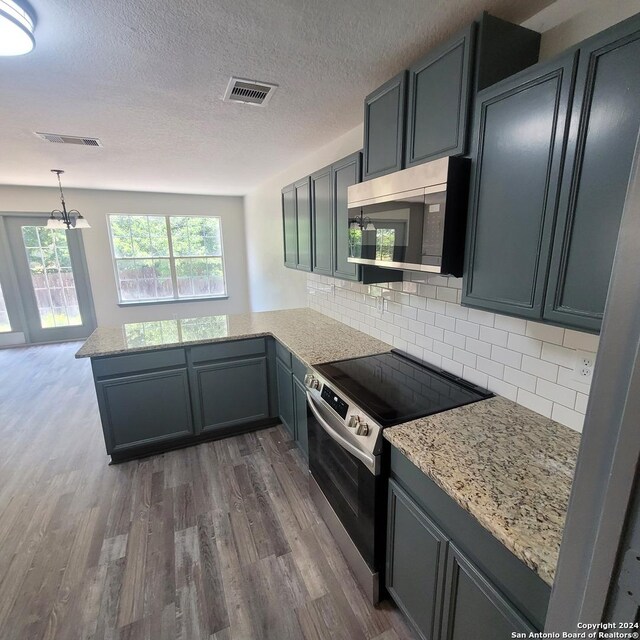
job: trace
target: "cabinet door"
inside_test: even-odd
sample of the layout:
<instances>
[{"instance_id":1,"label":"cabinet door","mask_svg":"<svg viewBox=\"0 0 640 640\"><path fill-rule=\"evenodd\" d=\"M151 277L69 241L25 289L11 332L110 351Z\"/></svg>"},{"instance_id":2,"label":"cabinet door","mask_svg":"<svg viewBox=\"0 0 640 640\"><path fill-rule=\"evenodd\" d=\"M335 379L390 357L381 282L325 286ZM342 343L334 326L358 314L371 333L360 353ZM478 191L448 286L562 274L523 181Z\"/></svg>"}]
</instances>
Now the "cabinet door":
<instances>
[{"instance_id":1,"label":"cabinet door","mask_svg":"<svg viewBox=\"0 0 640 640\"><path fill-rule=\"evenodd\" d=\"M279 359L276 359L276 372L278 395L279 416L283 424L295 439L295 419L293 389L293 378L291 370L286 367Z\"/></svg>"},{"instance_id":2,"label":"cabinet door","mask_svg":"<svg viewBox=\"0 0 640 640\"><path fill-rule=\"evenodd\" d=\"M457 155L466 153L467 126L469 110L476 24L474 23L444 45L431 52L409 70L407 137L405 166L409 167L447 155Z\"/></svg>"},{"instance_id":3,"label":"cabinet door","mask_svg":"<svg viewBox=\"0 0 640 640\"><path fill-rule=\"evenodd\" d=\"M201 432L210 432L238 425L252 423L269 417L267 357L254 358L203 365L194 367L197 399L194 403L197 424Z\"/></svg>"},{"instance_id":4,"label":"cabinet door","mask_svg":"<svg viewBox=\"0 0 640 640\"><path fill-rule=\"evenodd\" d=\"M296 267L301 270L311 271L311 247L312 243L311 222L310 178L308 177L295 183L294 187L297 229L297 243L298 251Z\"/></svg>"},{"instance_id":5,"label":"cabinet door","mask_svg":"<svg viewBox=\"0 0 640 640\"><path fill-rule=\"evenodd\" d=\"M350 235L348 216L348 187L360 182L361 174L361 153L357 152L332 165L331 171L332 177L331 181L334 219L334 243L335 249L334 276L338 278L357 281L360 276L359 265L348 262Z\"/></svg>"},{"instance_id":6,"label":"cabinet door","mask_svg":"<svg viewBox=\"0 0 640 640\"><path fill-rule=\"evenodd\" d=\"M431 640L438 638L447 546L446 537L394 480L389 480L386 586L394 600L400 607L423 639Z\"/></svg>"},{"instance_id":7,"label":"cabinet door","mask_svg":"<svg viewBox=\"0 0 640 640\"><path fill-rule=\"evenodd\" d=\"M297 235L297 227L295 203L295 192L292 184L282 190L283 239L284 241L284 265L296 269L298 258Z\"/></svg>"},{"instance_id":8,"label":"cabinet door","mask_svg":"<svg viewBox=\"0 0 640 640\"><path fill-rule=\"evenodd\" d=\"M476 640L511 640L513 632L533 632L537 631L453 544L449 544L442 635L442 640L467 640L472 637Z\"/></svg>"},{"instance_id":9,"label":"cabinet door","mask_svg":"<svg viewBox=\"0 0 640 640\"><path fill-rule=\"evenodd\" d=\"M572 113L568 148L544 314L547 320L590 331L600 330L620 224L640 122L640 19L636 17L587 41L581 48Z\"/></svg>"},{"instance_id":10,"label":"cabinet door","mask_svg":"<svg viewBox=\"0 0 640 640\"><path fill-rule=\"evenodd\" d=\"M566 56L553 63L520 73L478 94L474 126L476 141L465 263L463 301L465 305L531 318L541 318L563 149L564 135L575 56Z\"/></svg>"},{"instance_id":11,"label":"cabinet door","mask_svg":"<svg viewBox=\"0 0 640 640\"><path fill-rule=\"evenodd\" d=\"M407 72L403 71L365 98L364 111L364 179L369 179L403 169L404 129L406 94L406 82Z\"/></svg>"},{"instance_id":12,"label":"cabinet door","mask_svg":"<svg viewBox=\"0 0 640 640\"><path fill-rule=\"evenodd\" d=\"M313 245L312 252L312 272L329 276L333 276L333 209L331 195L331 166L326 168L311 175L311 201Z\"/></svg>"},{"instance_id":13,"label":"cabinet door","mask_svg":"<svg viewBox=\"0 0 640 640\"><path fill-rule=\"evenodd\" d=\"M298 446L308 459L308 439L307 416L307 401L306 390L303 383L294 376L293 381L295 421L295 435Z\"/></svg>"},{"instance_id":14,"label":"cabinet door","mask_svg":"<svg viewBox=\"0 0 640 640\"><path fill-rule=\"evenodd\" d=\"M118 377L95 382L108 454L138 447L156 444L179 437L192 435L194 431L190 403L188 375L186 369L178 369Z\"/></svg>"}]
</instances>

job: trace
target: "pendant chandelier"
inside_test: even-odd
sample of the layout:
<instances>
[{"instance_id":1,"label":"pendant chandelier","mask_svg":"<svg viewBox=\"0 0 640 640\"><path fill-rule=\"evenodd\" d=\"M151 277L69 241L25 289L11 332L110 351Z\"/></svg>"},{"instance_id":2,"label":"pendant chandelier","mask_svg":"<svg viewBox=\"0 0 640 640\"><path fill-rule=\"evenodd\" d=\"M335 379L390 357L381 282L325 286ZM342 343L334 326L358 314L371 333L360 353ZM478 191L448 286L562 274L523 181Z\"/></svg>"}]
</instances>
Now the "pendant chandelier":
<instances>
[{"instance_id":1,"label":"pendant chandelier","mask_svg":"<svg viewBox=\"0 0 640 640\"><path fill-rule=\"evenodd\" d=\"M89 224L79 211L74 209L67 211L60 176L65 171L58 169L52 169L51 172L57 174L57 178L60 192L60 198L62 206L62 210L58 209L53 210L47 222L47 228L54 229L62 229L66 230L77 229L90 228Z\"/></svg>"}]
</instances>

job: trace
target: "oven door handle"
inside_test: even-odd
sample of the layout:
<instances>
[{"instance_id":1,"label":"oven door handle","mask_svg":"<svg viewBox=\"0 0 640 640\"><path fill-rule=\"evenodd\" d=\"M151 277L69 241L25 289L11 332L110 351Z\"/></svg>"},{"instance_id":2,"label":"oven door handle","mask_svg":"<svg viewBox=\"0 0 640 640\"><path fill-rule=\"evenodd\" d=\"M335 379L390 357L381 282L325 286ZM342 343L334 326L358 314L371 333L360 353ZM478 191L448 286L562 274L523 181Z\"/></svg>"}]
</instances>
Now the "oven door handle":
<instances>
[{"instance_id":1,"label":"oven door handle","mask_svg":"<svg viewBox=\"0 0 640 640\"><path fill-rule=\"evenodd\" d=\"M316 405L311 394L307 390L307 397L308 405L311 411L320 425L329 436L347 451L364 464L371 473L375 475L379 475L379 457L369 455L350 442L340 434L332 427L329 424L322 415Z\"/></svg>"}]
</instances>

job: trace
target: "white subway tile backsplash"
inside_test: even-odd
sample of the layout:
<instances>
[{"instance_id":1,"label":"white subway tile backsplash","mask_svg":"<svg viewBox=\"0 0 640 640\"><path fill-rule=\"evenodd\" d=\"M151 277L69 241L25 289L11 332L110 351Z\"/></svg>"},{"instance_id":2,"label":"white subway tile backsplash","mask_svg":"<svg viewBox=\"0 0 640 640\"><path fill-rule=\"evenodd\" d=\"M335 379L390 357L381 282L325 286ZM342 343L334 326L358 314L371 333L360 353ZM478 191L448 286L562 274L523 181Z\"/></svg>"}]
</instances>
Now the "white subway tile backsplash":
<instances>
[{"instance_id":1,"label":"white subway tile backsplash","mask_svg":"<svg viewBox=\"0 0 640 640\"><path fill-rule=\"evenodd\" d=\"M475 368L477 356L461 348L455 347L453 351L453 359L458 362L470 367Z\"/></svg>"},{"instance_id":2,"label":"white subway tile backsplash","mask_svg":"<svg viewBox=\"0 0 640 640\"><path fill-rule=\"evenodd\" d=\"M514 368L519 369L521 366L522 358L522 354L494 345L493 344L491 354L491 359Z\"/></svg>"},{"instance_id":3,"label":"white subway tile backsplash","mask_svg":"<svg viewBox=\"0 0 640 640\"><path fill-rule=\"evenodd\" d=\"M486 358L490 358L491 354L491 346L489 343L480 341L470 337L467 337L465 346L466 350L467 350L475 354Z\"/></svg>"},{"instance_id":4,"label":"white subway tile backsplash","mask_svg":"<svg viewBox=\"0 0 640 640\"><path fill-rule=\"evenodd\" d=\"M455 331L460 334L466 336L476 339L479 337L479 325L465 320L457 319L456 324Z\"/></svg>"},{"instance_id":5,"label":"white subway tile backsplash","mask_svg":"<svg viewBox=\"0 0 640 640\"><path fill-rule=\"evenodd\" d=\"M449 359L453 358L454 347L448 344L434 340L432 343L432 350L445 358Z\"/></svg>"},{"instance_id":6,"label":"white subway tile backsplash","mask_svg":"<svg viewBox=\"0 0 640 640\"><path fill-rule=\"evenodd\" d=\"M565 330L562 328L529 321L527 321L525 335L546 342L562 345L564 337Z\"/></svg>"},{"instance_id":7,"label":"white subway tile backsplash","mask_svg":"<svg viewBox=\"0 0 640 640\"><path fill-rule=\"evenodd\" d=\"M536 388L537 378L534 376L517 369L506 366L504 370L504 380L518 387L534 393L536 392Z\"/></svg>"},{"instance_id":8,"label":"white subway tile backsplash","mask_svg":"<svg viewBox=\"0 0 640 640\"><path fill-rule=\"evenodd\" d=\"M526 390L519 387L516 401L524 406L545 416L550 418L553 406L552 402Z\"/></svg>"},{"instance_id":9,"label":"white subway tile backsplash","mask_svg":"<svg viewBox=\"0 0 640 640\"><path fill-rule=\"evenodd\" d=\"M487 389L492 392L503 396L515 402L517 399L518 388L515 386L505 382L501 379L489 376L487 385Z\"/></svg>"},{"instance_id":10,"label":"white subway tile backsplash","mask_svg":"<svg viewBox=\"0 0 640 640\"><path fill-rule=\"evenodd\" d=\"M540 357L543 343L539 340L532 338L512 333L510 333L508 338L507 347L515 351L534 357Z\"/></svg>"},{"instance_id":11,"label":"white subway tile backsplash","mask_svg":"<svg viewBox=\"0 0 640 640\"><path fill-rule=\"evenodd\" d=\"M575 331L568 329L565 332L563 344L566 347L573 349L596 353L599 345L599 336Z\"/></svg>"},{"instance_id":12,"label":"white subway tile backsplash","mask_svg":"<svg viewBox=\"0 0 640 640\"><path fill-rule=\"evenodd\" d=\"M460 300L462 280L431 274L414 273L403 282L374 285L364 285L311 274L307 278L308 303L310 307L382 340L434 366L439 367L519 403L577 430L581 430L590 386L574 378L573 368L577 350L595 351L599 342L596 336L465 307L454 301ZM378 298L384 298L386 306L384 312L377 311Z\"/></svg>"},{"instance_id":13,"label":"white subway tile backsplash","mask_svg":"<svg viewBox=\"0 0 640 640\"><path fill-rule=\"evenodd\" d=\"M554 363L558 365L572 369L574 367L575 357L575 351L568 348L548 343L543 343L541 358L543 360Z\"/></svg>"},{"instance_id":14,"label":"white subway tile backsplash","mask_svg":"<svg viewBox=\"0 0 640 640\"><path fill-rule=\"evenodd\" d=\"M509 335L508 332L501 330L484 326L480 326L480 340L502 347L506 347Z\"/></svg>"},{"instance_id":15,"label":"white subway tile backsplash","mask_svg":"<svg viewBox=\"0 0 640 640\"><path fill-rule=\"evenodd\" d=\"M525 335L526 329L526 321L522 319L509 317L510 316L503 316L496 314L494 325L495 328L522 335Z\"/></svg>"},{"instance_id":16,"label":"white subway tile backsplash","mask_svg":"<svg viewBox=\"0 0 640 640\"><path fill-rule=\"evenodd\" d=\"M536 358L526 355L524 355L522 361L522 370L526 372L553 382L557 381L559 367L555 364Z\"/></svg>"},{"instance_id":17,"label":"white subway tile backsplash","mask_svg":"<svg viewBox=\"0 0 640 640\"><path fill-rule=\"evenodd\" d=\"M555 420L582 433L585 415L559 404L554 404L551 417Z\"/></svg>"},{"instance_id":18,"label":"white subway tile backsplash","mask_svg":"<svg viewBox=\"0 0 640 640\"><path fill-rule=\"evenodd\" d=\"M538 379L536 389L537 394L550 400L570 408L575 407L576 393L574 390L568 388L548 381L543 379Z\"/></svg>"},{"instance_id":19,"label":"white subway tile backsplash","mask_svg":"<svg viewBox=\"0 0 640 640\"><path fill-rule=\"evenodd\" d=\"M457 301L457 295L456 290L451 288L438 286L436 295L437 299L442 301L456 303Z\"/></svg>"},{"instance_id":20,"label":"white subway tile backsplash","mask_svg":"<svg viewBox=\"0 0 640 640\"><path fill-rule=\"evenodd\" d=\"M445 330L444 335L444 339L445 343L450 344L456 347L460 348L464 348L466 343L466 339L463 335L456 333L452 331Z\"/></svg>"},{"instance_id":21,"label":"white subway tile backsplash","mask_svg":"<svg viewBox=\"0 0 640 640\"><path fill-rule=\"evenodd\" d=\"M472 322L489 327L493 327L495 320L495 314L480 310L474 309L469 309L468 316L468 320Z\"/></svg>"}]
</instances>

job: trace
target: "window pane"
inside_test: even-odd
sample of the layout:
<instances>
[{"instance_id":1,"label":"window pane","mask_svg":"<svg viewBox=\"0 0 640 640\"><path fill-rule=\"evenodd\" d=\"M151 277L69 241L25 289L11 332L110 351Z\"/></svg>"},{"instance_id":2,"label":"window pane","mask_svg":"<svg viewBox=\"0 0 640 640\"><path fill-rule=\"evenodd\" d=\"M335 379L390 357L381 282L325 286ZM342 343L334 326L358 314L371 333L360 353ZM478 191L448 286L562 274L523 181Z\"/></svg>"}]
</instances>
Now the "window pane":
<instances>
[{"instance_id":1,"label":"window pane","mask_svg":"<svg viewBox=\"0 0 640 640\"><path fill-rule=\"evenodd\" d=\"M110 215L109 219L114 252L116 258L136 258L159 257L169 257L169 245L165 216L137 215Z\"/></svg>"},{"instance_id":2,"label":"window pane","mask_svg":"<svg viewBox=\"0 0 640 640\"><path fill-rule=\"evenodd\" d=\"M221 256L222 252L220 228L220 221L219 217L199 216L172 216L170 220L170 224L173 252L176 257L185 256Z\"/></svg>"},{"instance_id":3,"label":"window pane","mask_svg":"<svg viewBox=\"0 0 640 640\"><path fill-rule=\"evenodd\" d=\"M215 257L210 258L176 258L176 272L179 297L197 297L221 295L225 295L225 286L222 259Z\"/></svg>"},{"instance_id":4,"label":"window pane","mask_svg":"<svg viewBox=\"0 0 640 640\"><path fill-rule=\"evenodd\" d=\"M117 260L117 272L122 301L136 301L174 298L173 286L171 278L170 263L168 259L127 259L125 260Z\"/></svg>"},{"instance_id":5,"label":"window pane","mask_svg":"<svg viewBox=\"0 0 640 640\"><path fill-rule=\"evenodd\" d=\"M0 286L0 332L6 332L11 331L11 327L7 311L3 293L1 285Z\"/></svg>"},{"instance_id":6,"label":"window pane","mask_svg":"<svg viewBox=\"0 0 640 640\"><path fill-rule=\"evenodd\" d=\"M71 265L66 235L64 230L53 230L37 226L26 226L21 228L27 254L32 282L34 289L42 328L77 326L82 324L74 278Z\"/></svg>"}]
</instances>

